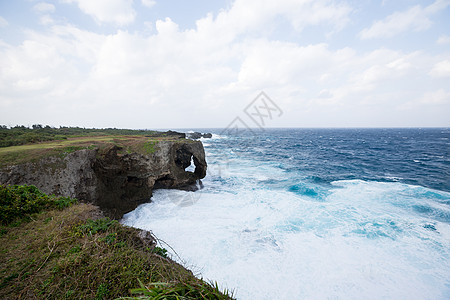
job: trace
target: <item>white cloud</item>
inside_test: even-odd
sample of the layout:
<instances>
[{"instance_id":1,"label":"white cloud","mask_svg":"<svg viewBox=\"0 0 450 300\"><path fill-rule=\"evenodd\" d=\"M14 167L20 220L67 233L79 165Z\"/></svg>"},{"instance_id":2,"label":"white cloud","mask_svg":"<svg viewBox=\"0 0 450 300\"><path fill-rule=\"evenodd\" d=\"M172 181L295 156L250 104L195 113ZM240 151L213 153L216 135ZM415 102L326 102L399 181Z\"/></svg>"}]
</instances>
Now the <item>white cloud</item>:
<instances>
[{"instance_id":1,"label":"white cloud","mask_svg":"<svg viewBox=\"0 0 450 300\"><path fill-rule=\"evenodd\" d=\"M156 1L154 0L141 0L142 4L147 7L151 8L152 7L156 4Z\"/></svg>"},{"instance_id":2,"label":"white cloud","mask_svg":"<svg viewBox=\"0 0 450 300\"><path fill-rule=\"evenodd\" d=\"M423 107L439 107L439 111L444 111L450 87L439 85L441 80L432 80L430 66L441 72L449 57L416 52L401 51L384 48L361 52L349 46L340 48L323 42L309 43L277 40L265 33L281 19L291 26L291 31L298 35L305 27L318 25L329 28L346 25L351 8L329 1L281 1L276 5L271 1L238 0L227 10L223 10L215 16L210 14L197 21L195 29L183 30L170 18L153 21L152 30L136 31L119 30L109 34L98 34L67 25L53 25L44 32L27 31L25 40L18 46L0 43L0 119L11 123L49 123L53 125L65 125L148 128L163 127L219 127L227 125L262 89L284 110L283 118L277 126L381 126L404 125L403 120L410 120L413 125L416 119L409 117L411 111L419 113ZM417 100L403 116L397 108L411 99ZM416 95L426 95L427 102L423 98L417 99ZM335 18L328 19L332 11L336 12ZM386 123L377 123L381 117ZM299 21L300 16L308 16Z\"/></svg>"},{"instance_id":3,"label":"white cloud","mask_svg":"<svg viewBox=\"0 0 450 300\"><path fill-rule=\"evenodd\" d=\"M41 90L47 87L50 82L50 78L48 77L43 77L39 78L36 78L28 80L21 79L15 82L15 86L16 88L30 91L34 91Z\"/></svg>"},{"instance_id":4,"label":"white cloud","mask_svg":"<svg viewBox=\"0 0 450 300\"><path fill-rule=\"evenodd\" d=\"M114 23L121 26L129 24L133 22L136 16L136 12L133 8L133 0L66 0L64 1L71 3L76 2L81 10L95 19L99 23Z\"/></svg>"},{"instance_id":5,"label":"white cloud","mask_svg":"<svg viewBox=\"0 0 450 300\"><path fill-rule=\"evenodd\" d=\"M201 33L217 39L216 35L220 35L222 41L227 41L243 34L254 33L262 35L266 35L279 25L276 23L281 19L287 21L296 31L301 32L306 26L325 25L332 31L340 31L349 21L349 15L352 10L351 7L344 3L339 3L329 0L286 0L282 1L260 0L235 0L230 9L221 11L215 19L210 13L208 16L197 21L197 30Z\"/></svg>"},{"instance_id":6,"label":"white cloud","mask_svg":"<svg viewBox=\"0 0 450 300\"><path fill-rule=\"evenodd\" d=\"M441 45L450 44L450 36L443 35L439 37L437 41L437 44Z\"/></svg>"},{"instance_id":7,"label":"white cloud","mask_svg":"<svg viewBox=\"0 0 450 300\"><path fill-rule=\"evenodd\" d=\"M42 25L50 25L54 23L54 21L50 14L55 12L55 6L52 4L44 2L39 2L41 3L38 3L33 6L33 10L39 14L39 23Z\"/></svg>"},{"instance_id":8,"label":"white cloud","mask_svg":"<svg viewBox=\"0 0 450 300\"><path fill-rule=\"evenodd\" d=\"M425 13L429 14L433 14L437 13L442 10L446 9L446 7L450 5L450 0L436 0L435 2L425 8Z\"/></svg>"},{"instance_id":9,"label":"white cloud","mask_svg":"<svg viewBox=\"0 0 450 300\"><path fill-rule=\"evenodd\" d=\"M8 26L9 24L7 20L0 16L0 28L4 28Z\"/></svg>"},{"instance_id":10,"label":"white cloud","mask_svg":"<svg viewBox=\"0 0 450 300\"><path fill-rule=\"evenodd\" d=\"M374 22L370 28L366 28L361 31L359 35L361 39L381 38L385 37L386 38L392 37L406 31L422 31L431 27L432 23L430 16L446 8L450 3L448 0L437 0L432 4L424 8L419 5L414 6L405 11L400 12L396 12L386 17L385 19Z\"/></svg>"},{"instance_id":11,"label":"white cloud","mask_svg":"<svg viewBox=\"0 0 450 300\"><path fill-rule=\"evenodd\" d=\"M109 35L95 34L69 26L54 26L48 34L29 33L28 39L20 46L1 50L1 90L6 91L0 97L0 102L7 103L6 92L32 106L31 99L42 99L41 109L50 118L53 111L69 101L71 114L61 116L56 125L77 122L82 114L88 120L98 120L95 126L156 127L177 127L191 126L184 121L187 116L196 121L192 126L225 126L254 96L255 91L264 90L286 111L286 124L294 124L299 118L311 126L319 124L318 115L331 113L338 107L344 110L353 110L357 107L367 108L384 102L387 94L393 94L392 98L404 99L409 97L407 76L421 74L426 66L420 53L405 53L383 49L361 54L350 48L331 50L327 44L322 43L303 46L293 43L269 40L265 38L236 40L218 45L200 30L181 31L175 22L169 19L156 21L156 32L149 36L122 31Z\"/></svg>"},{"instance_id":12,"label":"white cloud","mask_svg":"<svg viewBox=\"0 0 450 300\"><path fill-rule=\"evenodd\" d=\"M55 6L52 4L44 2L41 2L34 5L33 9L38 12L41 13L53 13L55 10Z\"/></svg>"},{"instance_id":13,"label":"white cloud","mask_svg":"<svg viewBox=\"0 0 450 300\"><path fill-rule=\"evenodd\" d=\"M179 29L177 24L173 22L170 18L166 17L164 21L162 20L157 20L155 25L158 32L158 33L162 35L173 36L173 35L178 33Z\"/></svg>"},{"instance_id":14,"label":"white cloud","mask_svg":"<svg viewBox=\"0 0 450 300\"><path fill-rule=\"evenodd\" d=\"M430 73L431 76L436 77L450 77L450 61L448 60L443 60L445 61L441 61L435 64Z\"/></svg>"},{"instance_id":15,"label":"white cloud","mask_svg":"<svg viewBox=\"0 0 450 300\"><path fill-rule=\"evenodd\" d=\"M431 92L427 92L420 100L420 103L425 104L439 105L440 104L450 103L450 92L448 92L443 89L439 89L439 90Z\"/></svg>"},{"instance_id":16,"label":"white cloud","mask_svg":"<svg viewBox=\"0 0 450 300\"><path fill-rule=\"evenodd\" d=\"M54 21L52 17L48 15L44 15L39 18L39 23L43 25L49 25L54 23Z\"/></svg>"},{"instance_id":17,"label":"white cloud","mask_svg":"<svg viewBox=\"0 0 450 300\"><path fill-rule=\"evenodd\" d=\"M413 100L408 101L400 106L400 109L410 111L414 109L420 111L428 108L437 107L444 107L450 105L450 92L443 89L439 89L435 91L430 91L424 92L422 96ZM444 111L445 114L445 108Z\"/></svg>"}]
</instances>

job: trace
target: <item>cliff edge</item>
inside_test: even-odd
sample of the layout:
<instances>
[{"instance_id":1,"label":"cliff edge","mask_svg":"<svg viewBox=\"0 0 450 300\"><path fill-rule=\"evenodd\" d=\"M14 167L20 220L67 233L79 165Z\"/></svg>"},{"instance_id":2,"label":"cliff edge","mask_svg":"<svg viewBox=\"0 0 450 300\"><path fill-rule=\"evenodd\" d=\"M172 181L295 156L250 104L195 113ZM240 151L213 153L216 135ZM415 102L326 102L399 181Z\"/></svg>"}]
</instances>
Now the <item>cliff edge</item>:
<instances>
[{"instance_id":1,"label":"cliff edge","mask_svg":"<svg viewBox=\"0 0 450 300\"><path fill-rule=\"evenodd\" d=\"M107 216L114 218L120 218L126 213L134 209L140 204L149 201L153 188L186 188L205 177L207 168L204 149L201 142L177 138L164 138L158 139L145 137L129 136L125 137L96 137L70 140L63 143L46 143L40 144L38 158L31 158L37 153L35 147L31 150L25 146L9 147L10 155L14 154L18 157L26 157L18 163L2 165L0 171L0 184L23 184L34 185L47 194L68 196L98 205ZM192 161L195 166L195 172L184 170L190 166Z\"/></svg>"}]
</instances>

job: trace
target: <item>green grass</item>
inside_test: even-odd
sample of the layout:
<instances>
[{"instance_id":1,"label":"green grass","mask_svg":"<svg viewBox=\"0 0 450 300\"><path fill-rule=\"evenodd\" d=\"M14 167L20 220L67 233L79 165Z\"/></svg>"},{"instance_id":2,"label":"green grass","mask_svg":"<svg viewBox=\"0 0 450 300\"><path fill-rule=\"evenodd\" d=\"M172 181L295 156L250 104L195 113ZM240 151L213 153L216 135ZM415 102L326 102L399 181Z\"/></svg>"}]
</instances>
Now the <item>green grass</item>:
<instances>
[{"instance_id":1,"label":"green grass","mask_svg":"<svg viewBox=\"0 0 450 300\"><path fill-rule=\"evenodd\" d=\"M119 299L130 299L151 300L163 299L167 300L190 299L194 300L201 299L232 299L232 293L227 291L221 292L217 284L218 283L211 284L207 284L203 282L197 283L189 283L173 284L162 282L153 283L146 285L139 281L141 287L131 290L131 294L139 295L132 297L124 297Z\"/></svg>"},{"instance_id":2,"label":"green grass","mask_svg":"<svg viewBox=\"0 0 450 300\"><path fill-rule=\"evenodd\" d=\"M54 128L37 124L30 128L23 126L17 126L10 128L0 124L0 169L13 165L39 161L42 158L53 156L59 156L63 157L78 150L85 149L108 149L112 144L124 150L119 154L130 154L134 152L146 155L154 153L157 149L157 145L160 140L180 140L180 136L175 133L165 132L160 132L149 130L136 130L111 128L103 129L90 129L75 127L66 127Z\"/></svg>"},{"instance_id":3,"label":"green grass","mask_svg":"<svg viewBox=\"0 0 450 300\"><path fill-rule=\"evenodd\" d=\"M127 140L129 137L119 136L95 136L93 137L71 138L66 140L60 141L56 141L40 143L23 145L17 146L13 146L0 148L0 155L6 153L15 152L19 152L31 150L48 149L61 149L69 151L75 147L80 147L80 144L101 142L111 143L115 140Z\"/></svg>"},{"instance_id":4,"label":"green grass","mask_svg":"<svg viewBox=\"0 0 450 300\"><path fill-rule=\"evenodd\" d=\"M69 154L82 149L98 149L100 153L109 149L114 146L121 148L120 154L129 154L135 152L145 155L152 154L156 151L158 144L161 140L168 140L179 141L179 139L174 139L170 137L158 137L134 136L99 136L87 137L71 138L61 141L55 141L8 147L0 148L0 168L4 168L8 166L27 163L33 163L37 162L43 158L54 156L62 158Z\"/></svg>"},{"instance_id":5,"label":"green grass","mask_svg":"<svg viewBox=\"0 0 450 300\"><path fill-rule=\"evenodd\" d=\"M119 137L103 137L93 137L73 138L62 141L56 141L41 143L15 146L0 148L0 168L10 165L20 164L30 162L35 162L45 157L56 156L63 157L68 154L83 149L93 149L105 144L112 143L114 139L121 138Z\"/></svg>"},{"instance_id":6,"label":"green grass","mask_svg":"<svg viewBox=\"0 0 450 300\"><path fill-rule=\"evenodd\" d=\"M156 147L158 143L158 141L157 141L152 140L145 143L144 143L143 147L145 152L149 154L153 154L156 150Z\"/></svg>"},{"instance_id":7,"label":"green grass","mask_svg":"<svg viewBox=\"0 0 450 300\"><path fill-rule=\"evenodd\" d=\"M52 206L31 214L31 218L18 222L14 221L0 225L0 299L113 299L121 297L145 297L143 299L231 299L231 295L222 292L215 286L198 279L188 270L171 260L163 249L142 240L137 229L124 226L116 221L101 217L98 208L87 204L73 204L61 210ZM37 196L42 197L42 193L32 190Z\"/></svg>"},{"instance_id":8,"label":"green grass","mask_svg":"<svg viewBox=\"0 0 450 300\"><path fill-rule=\"evenodd\" d=\"M30 128L23 126L17 126L10 128L0 124L0 147L5 147L50 141L67 139L67 138L91 136L120 135L143 135L155 137L158 136L165 136L168 134L149 130L136 130L111 128L103 129L96 129L94 128L90 129L75 127L63 127L57 128L36 124Z\"/></svg>"}]
</instances>

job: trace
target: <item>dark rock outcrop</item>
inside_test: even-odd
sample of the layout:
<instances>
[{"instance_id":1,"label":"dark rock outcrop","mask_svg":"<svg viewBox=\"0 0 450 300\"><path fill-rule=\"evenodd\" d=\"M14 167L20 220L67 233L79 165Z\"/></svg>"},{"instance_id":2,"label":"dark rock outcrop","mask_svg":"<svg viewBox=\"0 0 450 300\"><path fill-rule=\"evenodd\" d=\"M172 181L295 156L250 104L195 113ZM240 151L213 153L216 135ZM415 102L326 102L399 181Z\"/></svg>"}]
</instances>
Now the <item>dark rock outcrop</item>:
<instances>
[{"instance_id":1,"label":"dark rock outcrop","mask_svg":"<svg viewBox=\"0 0 450 300\"><path fill-rule=\"evenodd\" d=\"M193 132L191 133L187 133L186 136L191 139L199 139L203 137L204 138L212 138L212 134L210 133L203 133L197 132Z\"/></svg>"},{"instance_id":2,"label":"dark rock outcrop","mask_svg":"<svg viewBox=\"0 0 450 300\"><path fill-rule=\"evenodd\" d=\"M121 218L123 214L135 209L138 205L150 201L153 188L182 188L195 184L197 180L205 177L207 166L202 142L187 140L177 140L173 141L160 141L154 152L146 155L135 153L119 154L120 147L114 146L101 153L96 149L92 150L86 149L71 153L64 157L52 157L44 158L37 162L13 166L0 171L0 184L33 184L47 194L63 195L77 198L82 201L93 203L98 206L109 216L115 218ZM195 168L194 172L184 171L193 161Z\"/></svg>"},{"instance_id":3,"label":"dark rock outcrop","mask_svg":"<svg viewBox=\"0 0 450 300\"><path fill-rule=\"evenodd\" d=\"M187 133L187 137L191 139L200 139L202 137L202 133L198 132L195 132L191 133Z\"/></svg>"},{"instance_id":4,"label":"dark rock outcrop","mask_svg":"<svg viewBox=\"0 0 450 300\"><path fill-rule=\"evenodd\" d=\"M185 133L181 133L176 131L168 130L170 131L163 132L159 132L154 134L153 137L166 137L175 138L184 139L186 138L186 134Z\"/></svg>"}]
</instances>

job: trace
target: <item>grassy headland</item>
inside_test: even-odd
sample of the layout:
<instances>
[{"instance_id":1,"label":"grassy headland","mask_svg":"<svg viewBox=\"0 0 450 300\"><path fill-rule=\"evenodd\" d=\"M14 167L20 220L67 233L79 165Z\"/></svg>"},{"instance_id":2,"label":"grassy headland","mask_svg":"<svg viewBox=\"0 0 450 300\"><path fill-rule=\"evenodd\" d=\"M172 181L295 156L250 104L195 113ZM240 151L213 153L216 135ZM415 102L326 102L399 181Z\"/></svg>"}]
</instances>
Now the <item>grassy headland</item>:
<instances>
[{"instance_id":1,"label":"grassy headland","mask_svg":"<svg viewBox=\"0 0 450 300\"><path fill-rule=\"evenodd\" d=\"M9 128L3 125L0 125L0 147L7 147L35 143L58 140L63 140L75 137L100 136L117 136L131 135L162 136L161 132L149 130L141 130L121 129L111 128L103 129L72 127L62 127L56 128L37 124L30 128L23 126L17 126Z\"/></svg>"},{"instance_id":2,"label":"grassy headland","mask_svg":"<svg viewBox=\"0 0 450 300\"><path fill-rule=\"evenodd\" d=\"M88 204L76 204L74 199L49 196L42 193L34 187L20 186L0 186L0 215L2 221L0 227L0 299L113 299L119 297L133 296L131 289L140 288L133 291L146 299L232 299L227 293L220 292L218 288L197 278L189 271L166 256L165 250L145 241L140 230L121 225L116 221L103 218L98 208Z\"/></svg>"},{"instance_id":3,"label":"grassy headland","mask_svg":"<svg viewBox=\"0 0 450 300\"><path fill-rule=\"evenodd\" d=\"M37 161L43 157L56 156L64 156L75 151L83 149L97 149L102 150L107 149L112 146L118 146L121 153L130 153L134 152L144 154L149 154L154 153L159 142L163 140L175 140L179 137L162 132L142 130L116 129L86 129L75 127L64 127L58 128L44 127L36 125L32 128L17 126L10 129L0 125L0 168L7 166Z\"/></svg>"},{"instance_id":4,"label":"grassy headland","mask_svg":"<svg viewBox=\"0 0 450 300\"><path fill-rule=\"evenodd\" d=\"M92 205L79 203L73 198L48 196L33 186L0 186L0 299L114 299L120 297L128 299L233 299L227 291L221 292L218 287L195 277L193 273L169 258L165 249L157 246L154 239L139 230L121 225L116 221L105 218L99 208ZM55 156L64 158L67 154L83 149L96 149L100 155L113 148L120 154L134 153L151 154L157 151L159 143L167 140L187 142L177 134L146 131L111 129L52 128L36 125L31 128L20 126L12 128L0 127L0 168L30 162L37 162L42 158Z\"/></svg>"}]
</instances>

